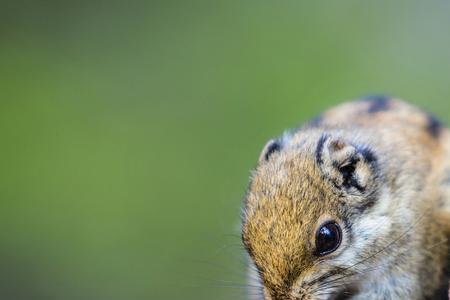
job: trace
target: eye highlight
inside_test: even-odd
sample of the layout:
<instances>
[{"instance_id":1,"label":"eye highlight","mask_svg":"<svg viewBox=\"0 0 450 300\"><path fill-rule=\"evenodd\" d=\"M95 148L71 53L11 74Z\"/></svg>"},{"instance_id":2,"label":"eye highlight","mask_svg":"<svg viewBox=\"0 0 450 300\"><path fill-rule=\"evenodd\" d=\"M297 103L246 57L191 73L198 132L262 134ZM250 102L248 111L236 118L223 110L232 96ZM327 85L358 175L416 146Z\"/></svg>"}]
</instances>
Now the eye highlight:
<instances>
[{"instance_id":1,"label":"eye highlight","mask_svg":"<svg viewBox=\"0 0 450 300\"><path fill-rule=\"evenodd\" d=\"M328 221L320 226L316 234L316 251L319 256L323 256L331 253L335 251L340 245L342 238L342 232L340 226L336 222L332 221Z\"/></svg>"}]
</instances>

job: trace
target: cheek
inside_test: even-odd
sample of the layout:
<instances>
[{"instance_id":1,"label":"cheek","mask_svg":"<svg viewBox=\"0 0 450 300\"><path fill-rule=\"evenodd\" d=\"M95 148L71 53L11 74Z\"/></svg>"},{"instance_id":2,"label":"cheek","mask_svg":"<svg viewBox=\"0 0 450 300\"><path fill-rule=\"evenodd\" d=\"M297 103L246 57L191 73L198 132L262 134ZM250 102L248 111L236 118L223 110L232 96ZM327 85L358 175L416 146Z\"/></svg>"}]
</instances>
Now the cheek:
<instances>
[{"instance_id":1,"label":"cheek","mask_svg":"<svg viewBox=\"0 0 450 300\"><path fill-rule=\"evenodd\" d=\"M384 245L389 238L392 224L390 218L383 216L366 216L352 225L352 240L347 242L345 249L336 261L343 266L350 266L361 260L365 257L374 253Z\"/></svg>"},{"instance_id":2,"label":"cheek","mask_svg":"<svg viewBox=\"0 0 450 300\"><path fill-rule=\"evenodd\" d=\"M382 189L379 197L374 207L364 215L358 218L352 225L352 239L349 241L345 250L339 258L339 263L343 265L349 266L359 261L371 253L373 253L380 249L388 242L392 239L391 234L393 230L392 215L393 206L391 205L396 202L390 195L387 189Z\"/></svg>"},{"instance_id":3,"label":"cheek","mask_svg":"<svg viewBox=\"0 0 450 300\"><path fill-rule=\"evenodd\" d=\"M390 233L391 229L391 218L384 216L374 216L365 218L356 223L354 227L355 248L363 249L372 244L377 240L381 238L385 237Z\"/></svg>"}]
</instances>

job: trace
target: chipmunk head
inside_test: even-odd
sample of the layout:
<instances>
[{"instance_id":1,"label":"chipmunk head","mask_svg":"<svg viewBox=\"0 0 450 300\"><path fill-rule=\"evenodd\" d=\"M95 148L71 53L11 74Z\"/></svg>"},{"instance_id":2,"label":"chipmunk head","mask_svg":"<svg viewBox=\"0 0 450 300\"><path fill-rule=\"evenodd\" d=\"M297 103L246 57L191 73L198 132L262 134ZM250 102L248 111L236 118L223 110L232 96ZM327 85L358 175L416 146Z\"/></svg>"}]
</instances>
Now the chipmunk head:
<instances>
[{"instance_id":1,"label":"chipmunk head","mask_svg":"<svg viewBox=\"0 0 450 300\"><path fill-rule=\"evenodd\" d=\"M383 181L376 154L365 144L359 144L336 133L313 132L302 136L290 136L268 142L261 154L258 166L254 172L244 204L242 238L258 274L265 300L310 299L344 299L351 293L357 293L358 283L353 277L375 257L368 259L377 243L386 240L391 224L383 215L367 217L383 196Z\"/></svg>"}]
</instances>

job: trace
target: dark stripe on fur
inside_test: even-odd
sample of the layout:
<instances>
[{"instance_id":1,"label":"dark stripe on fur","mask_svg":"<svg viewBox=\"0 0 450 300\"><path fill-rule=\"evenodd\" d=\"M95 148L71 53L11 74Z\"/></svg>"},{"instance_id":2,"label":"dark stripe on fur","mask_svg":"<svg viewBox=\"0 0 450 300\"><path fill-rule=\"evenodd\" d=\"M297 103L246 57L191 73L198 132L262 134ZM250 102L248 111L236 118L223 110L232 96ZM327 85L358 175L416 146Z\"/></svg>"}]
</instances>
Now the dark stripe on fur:
<instances>
[{"instance_id":1,"label":"dark stripe on fur","mask_svg":"<svg viewBox=\"0 0 450 300\"><path fill-rule=\"evenodd\" d=\"M318 142L315 155L316 157L316 161L318 165L322 165L323 163L322 155L324 144L328 137L326 136L328 135L323 134L320 138Z\"/></svg>"},{"instance_id":2,"label":"dark stripe on fur","mask_svg":"<svg viewBox=\"0 0 450 300\"><path fill-rule=\"evenodd\" d=\"M280 145L279 141L275 140L268 146L266 152L264 156L264 158L266 161L269 160L269 159L272 154L281 150L281 143Z\"/></svg>"},{"instance_id":3,"label":"dark stripe on fur","mask_svg":"<svg viewBox=\"0 0 450 300\"><path fill-rule=\"evenodd\" d=\"M427 120L426 131L434 138L438 138L440 134L443 127L442 123L436 118L433 115L429 114L428 113Z\"/></svg>"},{"instance_id":4,"label":"dark stripe on fur","mask_svg":"<svg viewBox=\"0 0 450 300\"><path fill-rule=\"evenodd\" d=\"M364 98L363 100L366 101L370 102L369 108L368 108L367 112L371 114L389 110L390 108L390 97L382 95L372 95L374 96L369 96Z\"/></svg>"},{"instance_id":5,"label":"dark stripe on fur","mask_svg":"<svg viewBox=\"0 0 450 300\"><path fill-rule=\"evenodd\" d=\"M377 158L373 151L370 149L366 147L365 148L361 148L357 150L361 153L361 154L366 162L370 164L371 165L375 164L377 162Z\"/></svg>"}]
</instances>

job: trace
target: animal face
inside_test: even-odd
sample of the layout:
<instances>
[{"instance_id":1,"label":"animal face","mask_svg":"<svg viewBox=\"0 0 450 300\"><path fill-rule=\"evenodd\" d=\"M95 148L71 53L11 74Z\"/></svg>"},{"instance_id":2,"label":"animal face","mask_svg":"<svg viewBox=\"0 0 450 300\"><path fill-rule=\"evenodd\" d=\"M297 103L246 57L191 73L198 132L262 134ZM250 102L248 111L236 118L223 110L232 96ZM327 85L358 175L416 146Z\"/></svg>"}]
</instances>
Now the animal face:
<instances>
[{"instance_id":1,"label":"animal face","mask_svg":"<svg viewBox=\"0 0 450 300\"><path fill-rule=\"evenodd\" d=\"M261 155L259 165L254 172L245 203L243 218L242 238L258 274L265 298L274 300L293 299L342 299L357 292L362 267L366 268L378 258L369 256L384 245L392 225L389 219L383 214L374 213L372 207L387 201L388 195L383 192L382 178L375 153L366 145L356 145L338 136L310 134L309 140L300 142L295 138L269 142Z\"/></svg>"}]
</instances>

